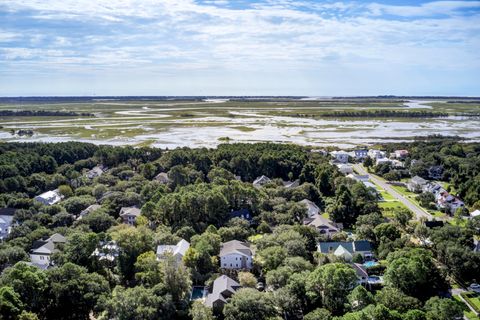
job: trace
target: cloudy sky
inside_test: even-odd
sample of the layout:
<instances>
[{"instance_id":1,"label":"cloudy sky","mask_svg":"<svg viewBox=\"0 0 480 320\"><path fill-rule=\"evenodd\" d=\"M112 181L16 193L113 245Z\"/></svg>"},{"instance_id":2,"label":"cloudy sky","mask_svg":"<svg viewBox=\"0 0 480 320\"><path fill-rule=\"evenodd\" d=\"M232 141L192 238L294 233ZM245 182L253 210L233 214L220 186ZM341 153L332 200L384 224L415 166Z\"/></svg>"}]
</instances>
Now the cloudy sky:
<instances>
[{"instance_id":1,"label":"cloudy sky","mask_svg":"<svg viewBox=\"0 0 480 320\"><path fill-rule=\"evenodd\" d=\"M35 95L312 95L316 96L393 94L404 95L480 95L480 1L381 1L247 0L0 0L0 96Z\"/></svg>"}]
</instances>

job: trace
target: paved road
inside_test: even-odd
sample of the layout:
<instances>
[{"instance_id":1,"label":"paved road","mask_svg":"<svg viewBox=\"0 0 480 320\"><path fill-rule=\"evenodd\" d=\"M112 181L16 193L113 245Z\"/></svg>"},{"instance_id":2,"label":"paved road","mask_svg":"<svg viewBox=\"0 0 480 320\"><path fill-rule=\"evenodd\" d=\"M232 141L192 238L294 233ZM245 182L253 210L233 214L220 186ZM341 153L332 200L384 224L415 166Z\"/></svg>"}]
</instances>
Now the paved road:
<instances>
[{"instance_id":1,"label":"paved road","mask_svg":"<svg viewBox=\"0 0 480 320\"><path fill-rule=\"evenodd\" d=\"M353 166L356 172L357 172L361 175L369 175L371 181L372 181L383 189L399 201L401 202L417 216L417 219L423 218L427 218L428 220L432 220L432 215L417 206L408 199L395 190L392 186L380 179L376 176L372 174L367 172L364 167L360 164L354 164Z\"/></svg>"}]
</instances>

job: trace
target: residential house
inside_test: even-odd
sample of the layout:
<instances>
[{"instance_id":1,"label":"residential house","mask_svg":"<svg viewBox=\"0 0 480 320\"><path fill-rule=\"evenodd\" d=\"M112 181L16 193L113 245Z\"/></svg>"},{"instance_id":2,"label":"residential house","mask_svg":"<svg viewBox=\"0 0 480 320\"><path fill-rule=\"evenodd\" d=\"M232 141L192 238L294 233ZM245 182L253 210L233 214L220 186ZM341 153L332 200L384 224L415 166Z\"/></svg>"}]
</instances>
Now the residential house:
<instances>
[{"instance_id":1,"label":"residential house","mask_svg":"<svg viewBox=\"0 0 480 320\"><path fill-rule=\"evenodd\" d=\"M236 291L241 288L240 284L234 280L225 275L222 275L216 279L213 283L212 292L208 294L205 301L205 305L213 309L217 312L221 311L226 303L227 303L227 299L231 298Z\"/></svg>"},{"instance_id":2,"label":"residential house","mask_svg":"<svg viewBox=\"0 0 480 320\"><path fill-rule=\"evenodd\" d=\"M104 192L98 201L101 204L108 199L114 198L118 196L120 196L123 194L119 191L108 191Z\"/></svg>"},{"instance_id":3,"label":"residential house","mask_svg":"<svg viewBox=\"0 0 480 320\"><path fill-rule=\"evenodd\" d=\"M354 173L347 175L347 177L357 181L360 182L365 182L369 181L369 175L363 175L353 174Z\"/></svg>"},{"instance_id":4,"label":"residential house","mask_svg":"<svg viewBox=\"0 0 480 320\"><path fill-rule=\"evenodd\" d=\"M375 190L375 194L376 193L379 191L376 185L369 181L364 181L362 182L365 186L366 187L370 189L370 188Z\"/></svg>"},{"instance_id":5,"label":"residential house","mask_svg":"<svg viewBox=\"0 0 480 320\"><path fill-rule=\"evenodd\" d=\"M80 219L84 216L101 208L101 205L97 204L92 204L85 209L81 211L79 216L78 219Z\"/></svg>"},{"instance_id":6,"label":"residential house","mask_svg":"<svg viewBox=\"0 0 480 320\"><path fill-rule=\"evenodd\" d=\"M428 172L428 176L430 179L437 180L441 179L443 175L443 170L444 170L443 166L439 165L435 166L433 166L429 167Z\"/></svg>"},{"instance_id":7,"label":"residential house","mask_svg":"<svg viewBox=\"0 0 480 320\"><path fill-rule=\"evenodd\" d=\"M175 245L161 245L157 246L156 254L157 258L157 260L161 260L164 259L167 254L171 254L176 260L177 265L181 263L187 251L190 247L190 243L187 241L183 239L182 239Z\"/></svg>"},{"instance_id":8,"label":"residential house","mask_svg":"<svg viewBox=\"0 0 480 320\"><path fill-rule=\"evenodd\" d=\"M409 151L407 150L395 150L394 153L395 158L398 159L404 159L409 156Z\"/></svg>"},{"instance_id":9,"label":"residential house","mask_svg":"<svg viewBox=\"0 0 480 320\"><path fill-rule=\"evenodd\" d=\"M462 208L465 206L463 201L457 197L454 196L450 194L446 191L442 191L436 196L437 206L438 209L444 209L450 213L450 214L454 214L455 213L457 209Z\"/></svg>"},{"instance_id":10,"label":"residential house","mask_svg":"<svg viewBox=\"0 0 480 320\"><path fill-rule=\"evenodd\" d=\"M300 181L298 179L294 181L284 181L282 182L284 187L287 189L289 189L297 187L300 185Z\"/></svg>"},{"instance_id":11,"label":"residential house","mask_svg":"<svg viewBox=\"0 0 480 320\"><path fill-rule=\"evenodd\" d=\"M251 222L252 220L252 216L249 210L245 208L241 208L243 209L233 211L233 209L229 214L229 218L231 219L235 218L239 218L249 221L247 222Z\"/></svg>"},{"instance_id":12,"label":"residential house","mask_svg":"<svg viewBox=\"0 0 480 320\"><path fill-rule=\"evenodd\" d=\"M348 163L349 157L350 156L349 153L342 150L338 151L334 151L330 153L334 160L334 162L341 163Z\"/></svg>"},{"instance_id":13,"label":"residential house","mask_svg":"<svg viewBox=\"0 0 480 320\"><path fill-rule=\"evenodd\" d=\"M370 149L367 154L368 154L368 156L374 160L376 159L385 158L386 154L386 152L380 150Z\"/></svg>"},{"instance_id":14,"label":"residential house","mask_svg":"<svg viewBox=\"0 0 480 320\"><path fill-rule=\"evenodd\" d=\"M470 213L470 215L472 218L479 217L480 215L480 209L479 211L478 209Z\"/></svg>"},{"instance_id":15,"label":"residential house","mask_svg":"<svg viewBox=\"0 0 480 320\"><path fill-rule=\"evenodd\" d=\"M324 254L333 254L336 256L341 257L345 259L345 261L352 261L354 254L360 254L364 260L368 260L373 257L372 248L370 242L363 240L359 241L345 242L320 242L318 245L318 251Z\"/></svg>"},{"instance_id":16,"label":"residential house","mask_svg":"<svg viewBox=\"0 0 480 320\"><path fill-rule=\"evenodd\" d=\"M16 209L14 208L0 208L0 241L2 241L6 239L10 233L11 231L11 227L13 219Z\"/></svg>"},{"instance_id":17,"label":"residential house","mask_svg":"<svg viewBox=\"0 0 480 320\"><path fill-rule=\"evenodd\" d=\"M43 268L48 268L51 264L51 256L53 253L58 251L57 245L66 243L66 238L60 234L56 233L49 237L50 238L38 240L33 243L32 248L30 252L30 258L33 265L39 266Z\"/></svg>"},{"instance_id":18,"label":"residential house","mask_svg":"<svg viewBox=\"0 0 480 320\"><path fill-rule=\"evenodd\" d=\"M100 166L98 165L91 169L92 170L87 171L86 175L89 179L93 179L100 176L104 173L104 169L103 166Z\"/></svg>"},{"instance_id":19,"label":"residential house","mask_svg":"<svg viewBox=\"0 0 480 320\"><path fill-rule=\"evenodd\" d=\"M100 261L113 262L118 258L120 251L120 249L116 242L112 240L113 241L102 241L100 242L98 247L93 251L92 256L97 258Z\"/></svg>"},{"instance_id":20,"label":"residential house","mask_svg":"<svg viewBox=\"0 0 480 320\"><path fill-rule=\"evenodd\" d=\"M48 191L37 196L33 199L45 205L52 205L57 203L61 201L63 197L60 193L58 189Z\"/></svg>"},{"instance_id":21,"label":"residential house","mask_svg":"<svg viewBox=\"0 0 480 320\"><path fill-rule=\"evenodd\" d=\"M154 180L160 182L162 184L169 184L171 180L169 177L167 173L163 172L161 173L160 173L154 177Z\"/></svg>"},{"instance_id":22,"label":"residential house","mask_svg":"<svg viewBox=\"0 0 480 320\"><path fill-rule=\"evenodd\" d=\"M222 243L219 256L220 258L220 267L224 269L252 269L252 252L250 248L249 244L237 240L233 240L223 243Z\"/></svg>"},{"instance_id":23,"label":"residential house","mask_svg":"<svg viewBox=\"0 0 480 320\"><path fill-rule=\"evenodd\" d=\"M254 180L253 185L253 186L258 188L261 187L266 184L272 181L271 180L271 179L263 175Z\"/></svg>"},{"instance_id":24,"label":"residential house","mask_svg":"<svg viewBox=\"0 0 480 320\"><path fill-rule=\"evenodd\" d=\"M122 207L119 214L125 224L134 225L138 216L140 216L141 212L140 208L134 207Z\"/></svg>"},{"instance_id":25,"label":"residential house","mask_svg":"<svg viewBox=\"0 0 480 320\"><path fill-rule=\"evenodd\" d=\"M376 166L383 164L392 164L392 160L387 158L376 158L375 163Z\"/></svg>"},{"instance_id":26,"label":"residential house","mask_svg":"<svg viewBox=\"0 0 480 320\"><path fill-rule=\"evenodd\" d=\"M313 202L307 199L305 199L299 202L307 207L307 216L311 218L319 214L320 210L320 208Z\"/></svg>"},{"instance_id":27,"label":"residential house","mask_svg":"<svg viewBox=\"0 0 480 320\"><path fill-rule=\"evenodd\" d=\"M321 155L326 156L328 155L328 151L327 151L324 149L314 149L310 151L313 153L317 153Z\"/></svg>"},{"instance_id":28,"label":"residential house","mask_svg":"<svg viewBox=\"0 0 480 320\"><path fill-rule=\"evenodd\" d=\"M405 163L402 161L394 159L394 160L391 161L391 164L394 169L401 169L405 168Z\"/></svg>"},{"instance_id":29,"label":"residential house","mask_svg":"<svg viewBox=\"0 0 480 320\"><path fill-rule=\"evenodd\" d=\"M366 149L356 149L358 150L354 150L354 156L356 160L362 160L368 157L368 150Z\"/></svg>"},{"instance_id":30,"label":"residential house","mask_svg":"<svg viewBox=\"0 0 480 320\"><path fill-rule=\"evenodd\" d=\"M424 179L418 176L414 176L414 177L410 179L410 180L407 184L407 189L412 192L419 193L420 193L423 191L427 184L427 181Z\"/></svg>"},{"instance_id":31,"label":"residential house","mask_svg":"<svg viewBox=\"0 0 480 320\"><path fill-rule=\"evenodd\" d=\"M442 192L446 191L437 183L433 182L428 182L423 188L423 192L429 192L435 195L436 196Z\"/></svg>"},{"instance_id":32,"label":"residential house","mask_svg":"<svg viewBox=\"0 0 480 320\"><path fill-rule=\"evenodd\" d=\"M318 214L317 214L312 217L305 218L303 221L304 225L312 227L316 229L320 234L324 235L328 238L329 238L334 234L340 231L341 229L341 225L335 223L326 218L325 218Z\"/></svg>"},{"instance_id":33,"label":"residential house","mask_svg":"<svg viewBox=\"0 0 480 320\"><path fill-rule=\"evenodd\" d=\"M353 167L349 165L345 164L339 164L337 165L338 169L342 174L347 175L351 173L353 173Z\"/></svg>"}]
</instances>

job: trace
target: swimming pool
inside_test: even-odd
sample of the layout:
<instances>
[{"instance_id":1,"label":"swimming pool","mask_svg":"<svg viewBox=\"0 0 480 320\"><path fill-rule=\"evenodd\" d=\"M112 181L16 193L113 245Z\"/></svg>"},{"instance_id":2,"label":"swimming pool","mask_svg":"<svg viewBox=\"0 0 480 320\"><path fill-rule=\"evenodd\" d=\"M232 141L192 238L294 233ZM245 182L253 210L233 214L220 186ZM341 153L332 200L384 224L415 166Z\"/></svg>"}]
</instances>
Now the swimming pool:
<instances>
[{"instance_id":1,"label":"swimming pool","mask_svg":"<svg viewBox=\"0 0 480 320\"><path fill-rule=\"evenodd\" d=\"M379 264L377 263L379 262L373 261L368 261L364 263L363 266L367 268L373 267Z\"/></svg>"},{"instance_id":2,"label":"swimming pool","mask_svg":"<svg viewBox=\"0 0 480 320\"><path fill-rule=\"evenodd\" d=\"M206 287L200 286L195 286L192 288L191 299L191 300L195 300L204 298L206 296L207 292Z\"/></svg>"}]
</instances>

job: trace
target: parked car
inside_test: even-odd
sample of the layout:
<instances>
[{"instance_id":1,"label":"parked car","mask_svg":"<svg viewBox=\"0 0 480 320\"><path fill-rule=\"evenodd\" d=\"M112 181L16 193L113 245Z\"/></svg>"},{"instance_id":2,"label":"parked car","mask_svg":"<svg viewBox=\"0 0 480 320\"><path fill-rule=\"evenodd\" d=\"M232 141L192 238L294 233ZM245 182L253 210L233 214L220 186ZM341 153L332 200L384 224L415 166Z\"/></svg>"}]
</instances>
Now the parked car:
<instances>
[{"instance_id":1,"label":"parked car","mask_svg":"<svg viewBox=\"0 0 480 320\"><path fill-rule=\"evenodd\" d=\"M263 291L264 290L264 286L263 282L258 282L256 285L256 289L260 291Z\"/></svg>"},{"instance_id":2,"label":"parked car","mask_svg":"<svg viewBox=\"0 0 480 320\"><path fill-rule=\"evenodd\" d=\"M479 293L480 293L480 284L472 283L474 284L471 284L468 288L469 291L473 291Z\"/></svg>"}]
</instances>

